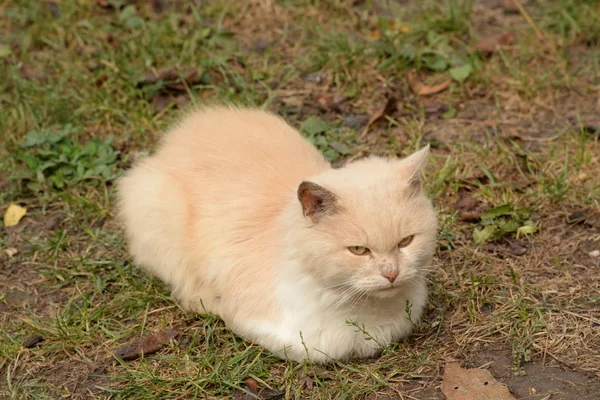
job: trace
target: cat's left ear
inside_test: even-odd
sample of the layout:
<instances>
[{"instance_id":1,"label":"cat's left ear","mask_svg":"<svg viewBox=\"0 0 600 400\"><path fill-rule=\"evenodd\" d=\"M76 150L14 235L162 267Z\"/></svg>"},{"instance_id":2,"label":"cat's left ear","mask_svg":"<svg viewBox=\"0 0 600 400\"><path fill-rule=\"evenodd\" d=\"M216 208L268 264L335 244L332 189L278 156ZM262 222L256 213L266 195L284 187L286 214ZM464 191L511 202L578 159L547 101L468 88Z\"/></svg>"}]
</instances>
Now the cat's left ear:
<instances>
[{"instance_id":1,"label":"cat's left ear","mask_svg":"<svg viewBox=\"0 0 600 400\"><path fill-rule=\"evenodd\" d=\"M430 146L428 143L425 147L412 154L400 161L402 168L402 177L407 181L411 191L415 194L420 193L422 188L422 171L426 165L428 156L429 154Z\"/></svg>"},{"instance_id":2,"label":"cat's left ear","mask_svg":"<svg viewBox=\"0 0 600 400\"><path fill-rule=\"evenodd\" d=\"M297 195L302 207L304 217L310 217L314 223L319 221L321 217L327 214L334 213L337 209L337 198L332 192L321 186L315 183L307 181L303 181L298 188Z\"/></svg>"}]
</instances>

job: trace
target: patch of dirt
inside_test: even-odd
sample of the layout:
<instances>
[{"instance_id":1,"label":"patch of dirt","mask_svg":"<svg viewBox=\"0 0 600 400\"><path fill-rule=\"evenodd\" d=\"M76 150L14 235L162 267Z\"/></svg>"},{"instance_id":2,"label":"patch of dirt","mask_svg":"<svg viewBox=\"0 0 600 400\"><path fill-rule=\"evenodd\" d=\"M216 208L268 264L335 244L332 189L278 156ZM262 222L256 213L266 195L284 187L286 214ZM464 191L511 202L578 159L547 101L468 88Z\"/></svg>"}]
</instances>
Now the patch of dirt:
<instances>
[{"instance_id":1,"label":"patch of dirt","mask_svg":"<svg viewBox=\"0 0 600 400\"><path fill-rule=\"evenodd\" d=\"M478 351L464 355L465 363L468 367L488 368L494 377L499 381L507 385L512 393L519 399L541 400L545 399L560 400L590 400L600 398L600 379L589 374L565 368L551 359L537 358L531 362L524 363L519 371L515 372L510 352L497 345L484 345Z\"/></svg>"}]
</instances>

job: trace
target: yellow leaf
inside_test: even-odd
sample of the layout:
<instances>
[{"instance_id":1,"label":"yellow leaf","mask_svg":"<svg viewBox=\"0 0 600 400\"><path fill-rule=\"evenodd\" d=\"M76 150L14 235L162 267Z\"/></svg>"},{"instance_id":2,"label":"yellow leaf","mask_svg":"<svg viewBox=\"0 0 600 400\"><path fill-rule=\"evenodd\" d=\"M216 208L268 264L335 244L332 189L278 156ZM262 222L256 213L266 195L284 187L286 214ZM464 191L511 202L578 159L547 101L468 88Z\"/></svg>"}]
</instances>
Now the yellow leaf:
<instances>
[{"instance_id":1,"label":"yellow leaf","mask_svg":"<svg viewBox=\"0 0 600 400\"><path fill-rule=\"evenodd\" d=\"M6 211L4 215L4 226L8 227L16 226L26 213L27 209L18 205L11 203Z\"/></svg>"},{"instance_id":2,"label":"yellow leaf","mask_svg":"<svg viewBox=\"0 0 600 400\"><path fill-rule=\"evenodd\" d=\"M18 249L14 248L7 248L9 249L5 249L4 252L5 253L10 257L12 257L18 253Z\"/></svg>"}]
</instances>

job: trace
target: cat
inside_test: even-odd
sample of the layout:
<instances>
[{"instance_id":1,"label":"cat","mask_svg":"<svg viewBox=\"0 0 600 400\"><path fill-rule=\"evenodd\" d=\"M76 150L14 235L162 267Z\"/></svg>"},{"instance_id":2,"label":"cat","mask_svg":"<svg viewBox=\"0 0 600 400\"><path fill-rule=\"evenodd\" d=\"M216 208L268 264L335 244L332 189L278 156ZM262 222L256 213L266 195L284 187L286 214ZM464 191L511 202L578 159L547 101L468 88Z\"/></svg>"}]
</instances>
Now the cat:
<instances>
[{"instance_id":1,"label":"cat","mask_svg":"<svg viewBox=\"0 0 600 400\"><path fill-rule=\"evenodd\" d=\"M381 348L409 334L415 321L419 320L427 298L426 276L431 267L438 227L435 211L422 189L421 172L428 156L429 145L403 159L365 157L335 170L314 146L281 118L261 110L222 106L191 111L166 133L154 154L137 162L118 182L118 215L123 223L131 254L137 264L170 285L173 295L185 309L218 315L231 330L248 341L262 346L280 358L318 363L375 356Z\"/></svg>"}]
</instances>

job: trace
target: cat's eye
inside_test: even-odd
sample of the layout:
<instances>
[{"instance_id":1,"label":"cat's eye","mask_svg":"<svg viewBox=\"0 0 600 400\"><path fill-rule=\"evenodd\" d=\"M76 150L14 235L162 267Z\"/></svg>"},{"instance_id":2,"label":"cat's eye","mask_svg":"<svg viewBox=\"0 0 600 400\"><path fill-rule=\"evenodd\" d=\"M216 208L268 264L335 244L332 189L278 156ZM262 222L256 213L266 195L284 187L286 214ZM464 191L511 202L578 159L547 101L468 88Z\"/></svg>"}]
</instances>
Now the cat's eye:
<instances>
[{"instance_id":1,"label":"cat's eye","mask_svg":"<svg viewBox=\"0 0 600 400\"><path fill-rule=\"evenodd\" d=\"M401 240L398 245L399 248L403 248L406 247L413 241L414 235L410 235Z\"/></svg>"},{"instance_id":2,"label":"cat's eye","mask_svg":"<svg viewBox=\"0 0 600 400\"><path fill-rule=\"evenodd\" d=\"M351 246L347 249L351 252L356 255L365 255L370 253L370 249L366 247L362 246Z\"/></svg>"}]
</instances>

